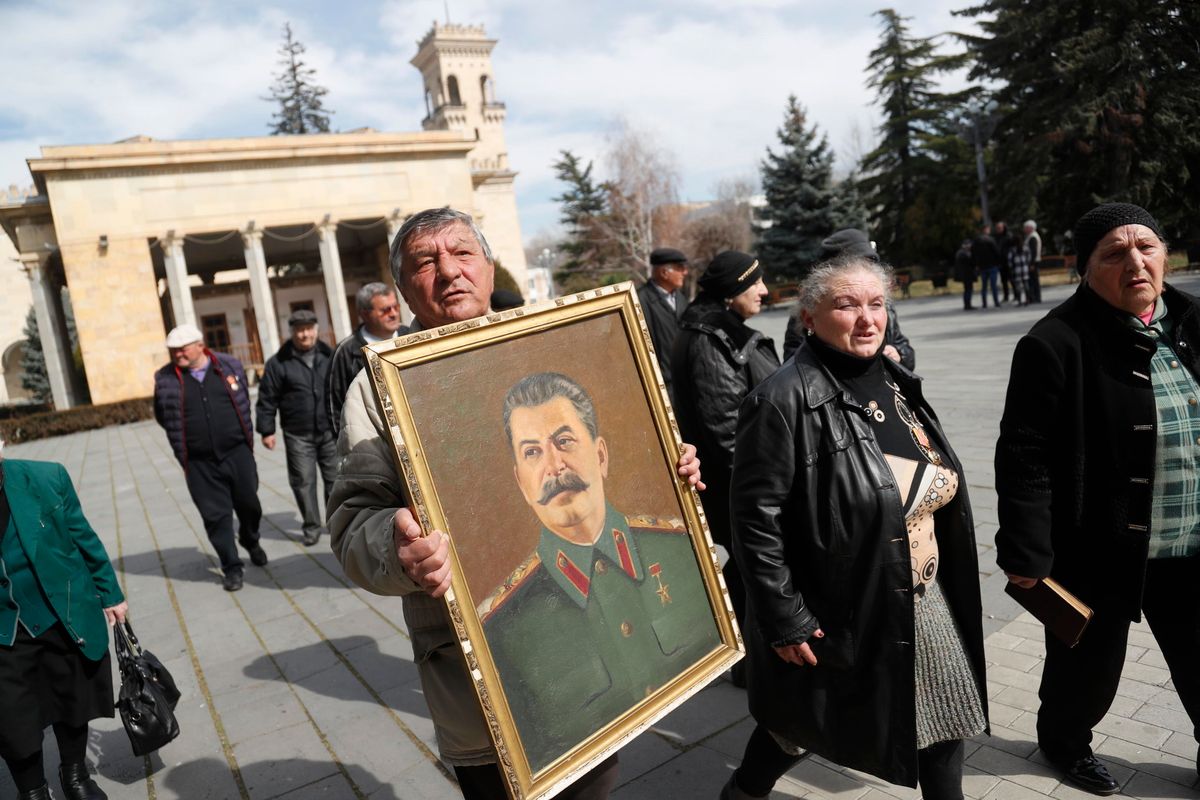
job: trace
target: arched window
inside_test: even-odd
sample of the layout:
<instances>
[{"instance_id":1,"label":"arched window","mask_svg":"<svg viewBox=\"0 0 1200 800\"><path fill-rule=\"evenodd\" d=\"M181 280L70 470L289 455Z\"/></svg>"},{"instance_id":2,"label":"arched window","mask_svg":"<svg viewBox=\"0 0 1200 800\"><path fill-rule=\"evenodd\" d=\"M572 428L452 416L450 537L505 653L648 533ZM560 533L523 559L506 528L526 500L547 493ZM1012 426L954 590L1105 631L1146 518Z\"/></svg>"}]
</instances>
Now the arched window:
<instances>
[{"instance_id":1,"label":"arched window","mask_svg":"<svg viewBox=\"0 0 1200 800\"><path fill-rule=\"evenodd\" d=\"M426 111L426 116L430 116L432 114L431 97L430 92L428 88L426 88L424 94L425 105Z\"/></svg>"},{"instance_id":2,"label":"arched window","mask_svg":"<svg viewBox=\"0 0 1200 800\"><path fill-rule=\"evenodd\" d=\"M449 103L452 105L462 105L462 102L457 79L454 75L450 75L447 80Z\"/></svg>"},{"instance_id":3,"label":"arched window","mask_svg":"<svg viewBox=\"0 0 1200 800\"><path fill-rule=\"evenodd\" d=\"M485 105L495 103L493 83L487 75L480 76L480 90L482 101Z\"/></svg>"}]
</instances>

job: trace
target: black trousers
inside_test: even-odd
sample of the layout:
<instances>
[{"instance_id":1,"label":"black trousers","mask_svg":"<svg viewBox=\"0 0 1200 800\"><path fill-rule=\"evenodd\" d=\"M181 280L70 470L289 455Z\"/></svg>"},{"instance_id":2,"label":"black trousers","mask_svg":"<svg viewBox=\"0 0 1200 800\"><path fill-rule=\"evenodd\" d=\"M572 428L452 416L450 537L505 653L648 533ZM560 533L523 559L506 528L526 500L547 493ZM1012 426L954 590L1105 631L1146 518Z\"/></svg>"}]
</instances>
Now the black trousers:
<instances>
[{"instance_id":1,"label":"black trousers","mask_svg":"<svg viewBox=\"0 0 1200 800\"><path fill-rule=\"evenodd\" d=\"M470 767L454 767L464 800L504 800L508 797L500 771L496 763ZM566 800L605 800L615 785L619 770L618 755L614 754L585 774L569 787L555 797Z\"/></svg>"},{"instance_id":2,"label":"black trousers","mask_svg":"<svg viewBox=\"0 0 1200 800\"><path fill-rule=\"evenodd\" d=\"M1125 656L1130 620L1098 609L1079 643L1071 650L1047 632L1045 662L1039 694L1041 702L1037 723L1039 745L1048 759L1069 764L1091 754L1092 729L1106 714L1116 694ZM1148 560L1142 610L1168 665L1174 686L1193 724L1193 733L1200 742L1200 556Z\"/></svg>"},{"instance_id":3,"label":"black trousers","mask_svg":"<svg viewBox=\"0 0 1200 800\"><path fill-rule=\"evenodd\" d=\"M238 553L233 528L233 520L235 513L239 523L237 542L248 548L258 544L262 509L257 495L258 479L255 461L249 446L239 446L222 459L189 459L186 471L187 485L192 498L204 522L206 533L218 556L222 572L244 568Z\"/></svg>"}]
</instances>

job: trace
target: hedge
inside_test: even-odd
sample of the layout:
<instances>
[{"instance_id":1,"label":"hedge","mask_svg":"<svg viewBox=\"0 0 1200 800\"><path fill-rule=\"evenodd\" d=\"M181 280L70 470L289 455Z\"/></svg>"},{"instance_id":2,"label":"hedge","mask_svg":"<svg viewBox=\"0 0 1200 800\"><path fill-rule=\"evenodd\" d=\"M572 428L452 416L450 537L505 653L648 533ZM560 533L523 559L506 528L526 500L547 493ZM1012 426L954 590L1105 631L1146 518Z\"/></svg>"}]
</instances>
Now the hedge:
<instances>
[{"instance_id":1,"label":"hedge","mask_svg":"<svg viewBox=\"0 0 1200 800\"><path fill-rule=\"evenodd\" d=\"M0 421L0 434L7 443L13 444L96 429L114 425L136 422L153 417L153 401L151 397L147 397L106 404L85 406L59 411L42 412Z\"/></svg>"}]
</instances>

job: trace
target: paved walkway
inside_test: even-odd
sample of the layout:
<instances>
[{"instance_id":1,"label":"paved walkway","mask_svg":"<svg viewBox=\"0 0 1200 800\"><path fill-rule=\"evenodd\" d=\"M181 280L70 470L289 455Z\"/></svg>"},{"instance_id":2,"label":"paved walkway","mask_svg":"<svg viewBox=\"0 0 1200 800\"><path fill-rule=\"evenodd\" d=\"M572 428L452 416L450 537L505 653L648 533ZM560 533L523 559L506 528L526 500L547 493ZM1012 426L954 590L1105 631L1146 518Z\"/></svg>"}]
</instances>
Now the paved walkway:
<instances>
[{"instance_id":1,"label":"paved walkway","mask_svg":"<svg viewBox=\"0 0 1200 800\"><path fill-rule=\"evenodd\" d=\"M298 543L299 522L286 481L283 452L258 449L264 510L263 543L272 560L265 570L247 566L245 590L232 595L221 591L216 562L163 434L153 423L141 423L11 447L9 456L63 461L77 484L85 510L104 540L130 600L132 618L143 641L167 663L184 693L178 711L184 735L151 758L133 758L119 720L107 720L93 727L89 758L110 798L162 799L457 798L450 775L438 760L397 599L374 596L350 586L326 545L307 549ZM991 461L1012 349L1019 334L1070 290L1066 286L1046 291L1047 304L1035 309L1002 308L963 314L958 298L946 296L901 302L902 326L913 341L928 395L964 461L978 526L993 731L968 746L966 795L991 800L1087 797L1057 780L1034 745L1036 691L1043 652L1041 630L1004 595L991 544L996 525ZM1134 627L1120 694L1098 731L1096 746L1130 797L1199 798L1194 762L1196 745L1158 649L1145 626ZM751 728L743 693L720 679L623 750L619 799L713 798L736 766ZM782 780L773 797L872 800L917 797L911 792L812 758ZM767 311L755 321L781 343L786 310ZM0 799L16 795L6 773L0 776ZM52 736L47 736L49 770L57 763ZM1195 292L1200 280L1179 281Z\"/></svg>"}]
</instances>

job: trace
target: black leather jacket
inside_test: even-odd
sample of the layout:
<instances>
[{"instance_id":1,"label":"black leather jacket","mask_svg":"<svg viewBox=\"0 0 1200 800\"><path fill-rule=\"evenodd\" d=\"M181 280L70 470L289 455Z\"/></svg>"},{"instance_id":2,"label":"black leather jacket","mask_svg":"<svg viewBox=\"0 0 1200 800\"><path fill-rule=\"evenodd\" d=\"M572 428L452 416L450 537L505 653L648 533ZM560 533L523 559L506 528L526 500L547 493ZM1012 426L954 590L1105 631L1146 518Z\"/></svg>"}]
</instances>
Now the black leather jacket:
<instances>
[{"instance_id":1,"label":"black leather jacket","mask_svg":"<svg viewBox=\"0 0 1200 800\"><path fill-rule=\"evenodd\" d=\"M745 633L748 648L750 709L756 720L778 734L831 760L899 784L917 785L914 668L914 605L909 550L901 499L894 479L861 408L849 398L812 347L801 347L790 361L747 396L739 414L731 488L734 550L743 575L751 611ZM982 696L986 699L978 561L965 477L955 498L935 514L940 584L956 620ZM889 379L897 382L931 437L961 477L962 468L922 393L919 377L885 357ZM772 647L808 641L820 663L798 668L780 659ZM825 638L809 638L820 627Z\"/></svg>"},{"instance_id":2,"label":"black leather jacket","mask_svg":"<svg viewBox=\"0 0 1200 800\"><path fill-rule=\"evenodd\" d=\"M695 444L703 466L704 478L708 488L700 495L713 540L726 547L730 546L729 523L729 480L732 463L738 407L750 390L774 373L780 365L773 341L746 324L742 318L719 303L698 301L688 308L681 322L681 332L676 340L672 360L674 407L683 440Z\"/></svg>"}]
</instances>

